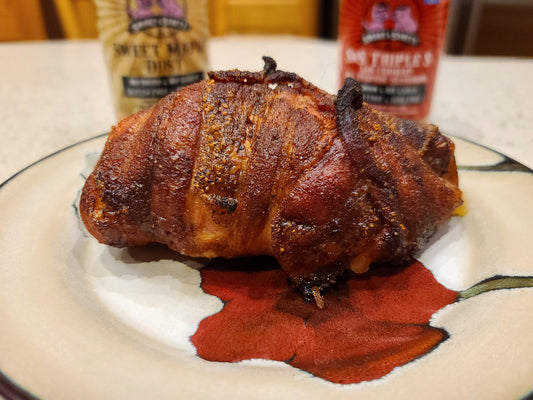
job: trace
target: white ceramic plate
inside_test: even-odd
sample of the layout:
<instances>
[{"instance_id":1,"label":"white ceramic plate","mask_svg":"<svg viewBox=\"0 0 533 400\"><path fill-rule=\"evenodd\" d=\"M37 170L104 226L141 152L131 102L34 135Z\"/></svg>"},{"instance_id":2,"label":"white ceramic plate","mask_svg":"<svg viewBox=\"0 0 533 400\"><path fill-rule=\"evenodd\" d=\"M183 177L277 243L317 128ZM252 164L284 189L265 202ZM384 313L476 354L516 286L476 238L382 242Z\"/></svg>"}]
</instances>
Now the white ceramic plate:
<instances>
[{"instance_id":1,"label":"white ceramic plate","mask_svg":"<svg viewBox=\"0 0 533 400\"><path fill-rule=\"evenodd\" d=\"M237 363L211 362L198 357L189 339L202 319L221 310L223 302L200 289L200 261L182 258L163 249L131 250L104 247L87 235L77 216L77 198L86 176L104 144L105 136L100 136L58 152L25 169L0 186L0 393L7 397L54 399L203 399L208 398L249 399L258 398L355 399L359 398L506 399L524 398L533 392L533 293L528 277L533 276L533 206L533 172L495 152L456 138L460 180L468 210L466 217L454 217L419 258L441 284L455 291L473 294L466 289L487 280L489 287L496 277L526 277L520 280L499 280L503 286L524 286L511 289L489 290L445 307L432 316L431 325L445 329L450 336L434 350L378 379L347 385L333 383L281 362L261 360L250 360Z\"/></svg>"}]
</instances>

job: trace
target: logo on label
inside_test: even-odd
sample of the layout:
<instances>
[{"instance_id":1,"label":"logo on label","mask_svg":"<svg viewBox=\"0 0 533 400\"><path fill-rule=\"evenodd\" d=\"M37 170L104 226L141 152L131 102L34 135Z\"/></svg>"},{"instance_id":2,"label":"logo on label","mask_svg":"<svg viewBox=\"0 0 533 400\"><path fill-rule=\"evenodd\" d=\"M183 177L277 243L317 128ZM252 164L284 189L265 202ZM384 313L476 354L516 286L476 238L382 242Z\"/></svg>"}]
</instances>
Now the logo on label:
<instances>
[{"instance_id":1,"label":"logo on label","mask_svg":"<svg viewBox=\"0 0 533 400\"><path fill-rule=\"evenodd\" d=\"M421 43L418 34L418 22L410 6L404 4L391 8L388 3L381 1L373 4L367 18L362 23L364 31L361 37L362 43L366 44L378 41L389 40L402 42L415 47Z\"/></svg>"},{"instance_id":2,"label":"logo on label","mask_svg":"<svg viewBox=\"0 0 533 400\"><path fill-rule=\"evenodd\" d=\"M186 19L186 5L185 0L128 0L126 6L126 10L130 20L129 29L130 33L136 33L153 28L170 28L185 31L192 29Z\"/></svg>"}]
</instances>

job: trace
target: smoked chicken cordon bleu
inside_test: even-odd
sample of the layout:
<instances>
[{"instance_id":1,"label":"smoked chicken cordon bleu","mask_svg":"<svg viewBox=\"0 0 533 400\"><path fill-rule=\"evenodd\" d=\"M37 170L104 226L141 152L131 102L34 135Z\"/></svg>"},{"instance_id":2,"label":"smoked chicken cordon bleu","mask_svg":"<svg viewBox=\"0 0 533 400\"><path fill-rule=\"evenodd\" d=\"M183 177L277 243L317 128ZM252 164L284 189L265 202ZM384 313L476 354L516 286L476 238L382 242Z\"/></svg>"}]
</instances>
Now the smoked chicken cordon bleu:
<instances>
[{"instance_id":1,"label":"smoked chicken cordon bleu","mask_svg":"<svg viewBox=\"0 0 533 400\"><path fill-rule=\"evenodd\" d=\"M237 70L210 72L207 79L170 94L150 109L131 115L113 127L99 160L83 188L80 204L81 217L89 232L100 242L114 246L136 246L157 242L189 257L228 258L255 255L273 255L294 286L309 296L316 296L346 270L365 272L373 262L401 263L411 259L462 202L452 141L441 134L436 126L402 119L376 111L364 102L359 82L349 78L337 95L328 94L295 74L278 70L273 59L264 56L265 66L261 72L248 72Z\"/></svg>"}]
</instances>

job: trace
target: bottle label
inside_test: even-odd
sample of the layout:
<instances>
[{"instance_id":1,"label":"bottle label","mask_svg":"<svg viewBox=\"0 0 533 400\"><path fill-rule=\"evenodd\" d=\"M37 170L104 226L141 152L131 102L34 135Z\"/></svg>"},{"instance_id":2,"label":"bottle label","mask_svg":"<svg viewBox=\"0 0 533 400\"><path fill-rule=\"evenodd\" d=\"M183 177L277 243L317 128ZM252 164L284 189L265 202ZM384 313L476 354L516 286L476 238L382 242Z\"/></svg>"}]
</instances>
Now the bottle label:
<instances>
[{"instance_id":1,"label":"bottle label","mask_svg":"<svg viewBox=\"0 0 533 400\"><path fill-rule=\"evenodd\" d=\"M192 29L187 20L187 10L185 1L169 0L160 0L156 2L143 0L129 0L126 4L126 10L130 21L128 29L130 33L136 33L153 28L162 28L166 27L186 31Z\"/></svg>"},{"instance_id":2,"label":"bottle label","mask_svg":"<svg viewBox=\"0 0 533 400\"><path fill-rule=\"evenodd\" d=\"M426 93L426 84L404 85L379 85L364 83L362 85L365 101L376 104L391 105L400 105L421 104L424 100Z\"/></svg>"},{"instance_id":3,"label":"bottle label","mask_svg":"<svg viewBox=\"0 0 533 400\"><path fill-rule=\"evenodd\" d=\"M123 76L123 92L126 97L149 98L161 98L185 86L199 81L203 79L204 73L200 71L188 74L181 75L154 77L137 77Z\"/></svg>"},{"instance_id":4,"label":"bottle label","mask_svg":"<svg viewBox=\"0 0 533 400\"><path fill-rule=\"evenodd\" d=\"M339 25L339 39L341 50L341 85L347 77L353 77L362 83L364 99L374 107L406 118L421 119L428 115L439 56L444 40L449 0L344 0L342 4Z\"/></svg>"}]
</instances>

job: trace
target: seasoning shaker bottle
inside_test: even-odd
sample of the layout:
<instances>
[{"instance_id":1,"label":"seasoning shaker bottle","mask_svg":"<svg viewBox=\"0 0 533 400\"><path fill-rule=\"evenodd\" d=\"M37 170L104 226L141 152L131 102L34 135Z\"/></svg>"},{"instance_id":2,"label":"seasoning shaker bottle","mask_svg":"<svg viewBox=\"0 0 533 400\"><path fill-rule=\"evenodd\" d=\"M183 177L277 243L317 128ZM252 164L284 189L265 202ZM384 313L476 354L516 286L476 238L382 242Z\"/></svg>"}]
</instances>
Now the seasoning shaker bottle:
<instances>
[{"instance_id":1,"label":"seasoning shaker bottle","mask_svg":"<svg viewBox=\"0 0 533 400\"><path fill-rule=\"evenodd\" d=\"M426 118L429 113L439 58L444 43L448 11L450 0L342 0L339 19L340 64L340 85L348 77L354 78L361 83L365 100L375 108L404 118L422 120Z\"/></svg>"},{"instance_id":2,"label":"seasoning shaker bottle","mask_svg":"<svg viewBox=\"0 0 533 400\"><path fill-rule=\"evenodd\" d=\"M182 87L203 80L208 67L207 44L209 33L207 0L95 0L97 11L97 25L100 39L103 44L105 60L108 67L116 112L120 119L137 111L151 106L164 96Z\"/></svg>"}]
</instances>

